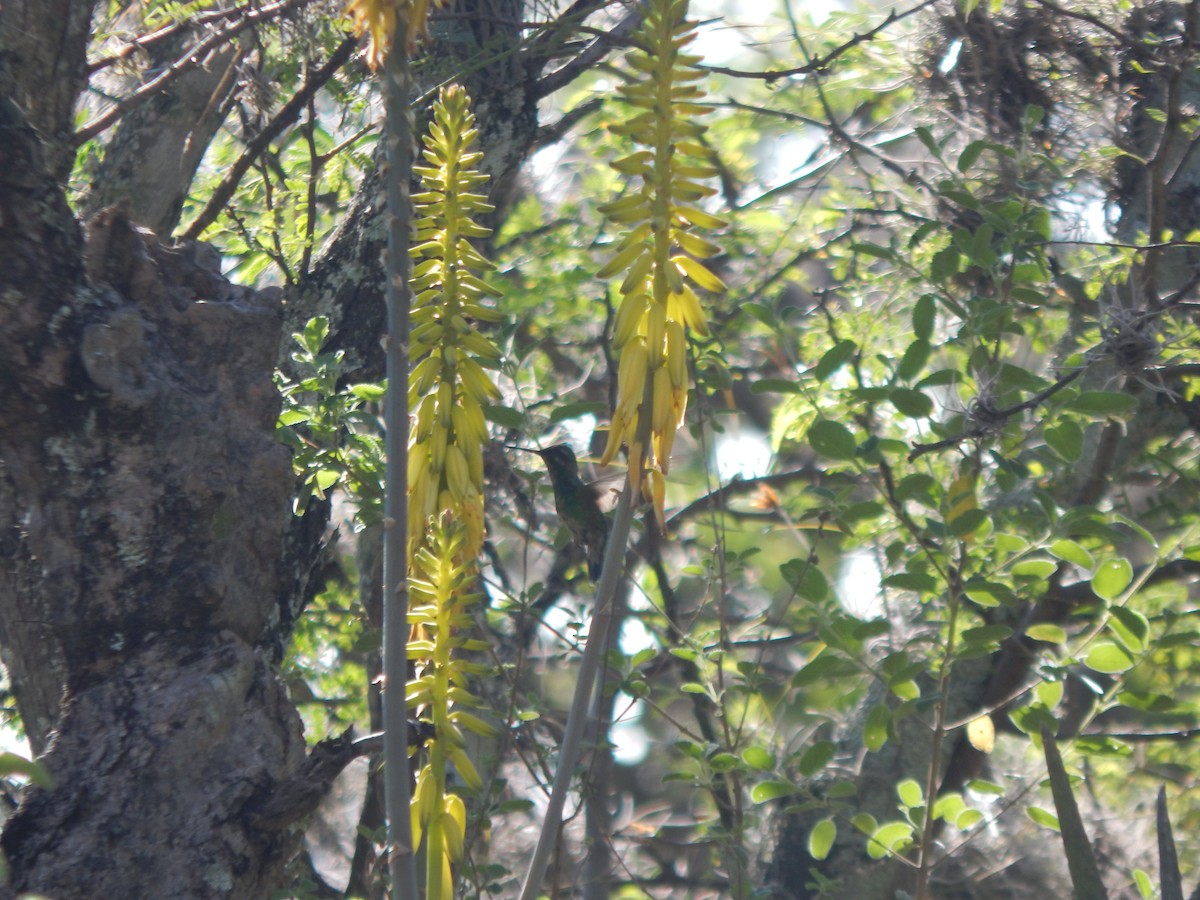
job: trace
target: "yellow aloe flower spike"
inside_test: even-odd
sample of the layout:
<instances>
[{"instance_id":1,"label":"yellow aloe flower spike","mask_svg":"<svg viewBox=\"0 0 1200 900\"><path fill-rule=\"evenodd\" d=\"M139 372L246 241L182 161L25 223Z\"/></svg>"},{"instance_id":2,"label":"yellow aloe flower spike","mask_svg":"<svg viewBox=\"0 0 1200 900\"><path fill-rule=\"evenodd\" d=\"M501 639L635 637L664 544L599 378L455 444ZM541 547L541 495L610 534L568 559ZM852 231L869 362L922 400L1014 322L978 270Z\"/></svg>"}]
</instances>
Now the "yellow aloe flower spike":
<instances>
[{"instance_id":1,"label":"yellow aloe flower spike","mask_svg":"<svg viewBox=\"0 0 1200 900\"><path fill-rule=\"evenodd\" d=\"M665 485L675 433L685 416L688 392L687 331L708 335L704 312L694 288L721 292L724 283L701 261L718 254L721 249L695 232L723 226L723 220L693 205L716 191L696 180L717 174L712 152L700 142L705 127L696 120L711 109L701 102L699 57L684 50L695 37L695 26L687 20L688 0L651 0L644 24L634 39L637 48L626 59L637 75L618 89L635 113L609 129L632 140L638 149L612 164L618 172L641 183L624 196L600 208L610 221L624 229L613 258L597 272L600 278L620 278L621 300L614 325L614 348L620 352L617 401L601 463L608 464L624 444L630 448L630 485L642 485L662 522Z\"/></svg>"}]
</instances>

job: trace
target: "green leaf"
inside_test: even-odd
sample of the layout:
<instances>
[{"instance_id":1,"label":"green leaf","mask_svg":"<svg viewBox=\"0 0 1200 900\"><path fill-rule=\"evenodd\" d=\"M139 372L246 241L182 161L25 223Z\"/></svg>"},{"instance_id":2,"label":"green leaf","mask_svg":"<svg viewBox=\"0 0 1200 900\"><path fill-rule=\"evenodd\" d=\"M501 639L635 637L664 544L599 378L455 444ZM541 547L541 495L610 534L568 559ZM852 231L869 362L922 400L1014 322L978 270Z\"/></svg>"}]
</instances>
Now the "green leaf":
<instances>
[{"instance_id":1,"label":"green leaf","mask_svg":"<svg viewBox=\"0 0 1200 900\"><path fill-rule=\"evenodd\" d=\"M349 387L350 392L356 397L366 402L378 402L383 400L386 395L386 385L381 382L356 383Z\"/></svg>"},{"instance_id":2,"label":"green leaf","mask_svg":"<svg viewBox=\"0 0 1200 900\"><path fill-rule=\"evenodd\" d=\"M1131 668L1136 663L1133 658L1123 647L1111 642L1099 642L1090 649L1084 663L1095 671L1108 674L1116 674L1124 672Z\"/></svg>"},{"instance_id":3,"label":"green leaf","mask_svg":"<svg viewBox=\"0 0 1200 900\"><path fill-rule=\"evenodd\" d=\"M889 399L898 412L907 417L917 419L926 418L932 414L934 406L933 402L927 395L918 390L898 388L890 392Z\"/></svg>"},{"instance_id":4,"label":"green leaf","mask_svg":"<svg viewBox=\"0 0 1200 900\"><path fill-rule=\"evenodd\" d=\"M886 586L921 593L932 593L938 590L938 582L933 576L926 573L901 572L886 577L882 583Z\"/></svg>"},{"instance_id":5,"label":"green leaf","mask_svg":"<svg viewBox=\"0 0 1200 900\"><path fill-rule=\"evenodd\" d=\"M1041 623L1029 627L1026 631L1026 635L1032 639L1058 645L1065 643L1067 637L1064 629L1059 626L1047 623Z\"/></svg>"},{"instance_id":6,"label":"green leaf","mask_svg":"<svg viewBox=\"0 0 1200 900\"><path fill-rule=\"evenodd\" d=\"M933 256L930 266L930 278L935 281L944 281L956 275L960 271L961 256L958 250L951 246L947 246Z\"/></svg>"},{"instance_id":7,"label":"green leaf","mask_svg":"<svg viewBox=\"0 0 1200 900\"><path fill-rule=\"evenodd\" d=\"M316 355L320 350L328 336L329 330L329 319L324 316L317 316L307 321L302 334L293 334L294 339L311 354Z\"/></svg>"},{"instance_id":8,"label":"green leaf","mask_svg":"<svg viewBox=\"0 0 1200 900\"><path fill-rule=\"evenodd\" d=\"M864 743L869 751L876 752L884 746L888 737L888 730L891 719L891 713L885 705L880 704L873 707L869 713L864 724Z\"/></svg>"},{"instance_id":9,"label":"green leaf","mask_svg":"<svg viewBox=\"0 0 1200 900\"><path fill-rule=\"evenodd\" d=\"M808 852L813 859L822 860L828 856L836 838L836 824L832 818L827 818L816 823L809 835L808 846Z\"/></svg>"},{"instance_id":10,"label":"green leaf","mask_svg":"<svg viewBox=\"0 0 1200 900\"><path fill-rule=\"evenodd\" d=\"M872 835L867 847L869 855L877 859L882 858L890 853L900 853L912 843L913 827L907 822L892 822L879 827Z\"/></svg>"},{"instance_id":11,"label":"green leaf","mask_svg":"<svg viewBox=\"0 0 1200 900\"><path fill-rule=\"evenodd\" d=\"M319 490L324 492L337 483L341 476L339 471L331 469L319 469L312 477Z\"/></svg>"},{"instance_id":12,"label":"green leaf","mask_svg":"<svg viewBox=\"0 0 1200 900\"><path fill-rule=\"evenodd\" d=\"M1127 394L1115 392L1097 391L1085 391L1066 404L1067 408L1082 413L1095 416L1118 415L1130 412L1137 406L1136 398Z\"/></svg>"},{"instance_id":13,"label":"green leaf","mask_svg":"<svg viewBox=\"0 0 1200 900\"><path fill-rule=\"evenodd\" d=\"M950 793L940 796L934 805L933 813L934 817L948 822L956 820L966 808L965 802L959 793Z\"/></svg>"},{"instance_id":14,"label":"green leaf","mask_svg":"<svg viewBox=\"0 0 1200 900\"><path fill-rule=\"evenodd\" d=\"M920 689L916 681L909 679L904 679L895 681L889 682L889 687L893 695L902 700L907 701L917 700L920 696Z\"/></svg>"},{"instance_id":15,"label":"green leaf","mask_svg":"<svg viewBox=\"0 0 1200 900\"><path fill-rule=\"evenodd\" d=\"M796 382L788 379L764 378L752 382L750 386L751 393L756 394L779 393L799 393L802 387Z\"/></svg>"},{"instance_id":16,"label":"green leaf","mask_svg":"<svg viewBox=\"0 0 1200 900\"><path fill-rule=\"evenodd\" d=\"M915 302L912 313L912 326L915 337L928 342L932 335L936 314L936 303L932 294L924 294Z\"/></svg>"},{"instance_id":17,"label":"green leaf","mask_svg":"<svg viewBox=\"0 0 1200 900\"><path fill-rule=\"evenodd\" d=\"M778 321L775 315L774 311L762 304L751 302L741 304L741 309L768 327L774 329L778 329Z\"/></svg>"},{"instance_id":18,"label":"green leaf","mask_svg":"<svg viewBox=\"0 0 1200 900\"><path fill-rule=\"evenodd\" d=\"M999 796L1003 796L1006 792L1004 787L995 783L979 779L975 779L968 783L967 788L973 792Z\"/></svg>"},{"instance_id":19,"label":"green leaf","mask_svg":"<svg viewBox=\"0 0 1200 900\"><path fill-rule=\"evenodd\" d=\"M823 653L804 666L792 679L792 687L801 688L814 683L861 674L860 668L848 659L828 653Z\"/></svg>"},{"instance_id":20,"label":"green leaf","mask_svg":"<svg viewBox=\"0 0 1200 900\"><path fill-rule=\"evenodd\" d=\"M1013 633L1010 627L1002 625L986 625L965 629L961 635L962 639L968 643L989 643L998 642L1006 639Z\"/></svg>"},{"instance_id":21,"label":"green leaf","mask_svg":"<svg viewBox=\"0 0 1200 900\"><path fill-rule=\"evenodd\" d=\"M975 809L965 809L956 819L954 823L956 828L962 831L968 830L976 824L984 820L984 816L980 811Z\"/></svg>"},{"instance_id":22,"label":"green leaf","mask_svg":"<svg viewBox=\"0 0 1200 900\"><path fill-rule=\"evenodd\" d=\"M312 417L310 413L302 411L298 409L285 409L280 412L278 419L278 425L282 427L292 426L309 421Z\"/></svg>"},{"instance_id":23,"label":"green leaf","mask_svg":"<svg viewBox=\"0 0 1200 900\"><path fill-rule=\"evenodd\" d=\"M895 252L889 248L880 246L869 242L862 242L851 245L851 250L861 254L890 261L895 260Z\"/></svg>"},{"instance_id":24,"label":"green leaf","mask_svg":"<svg viewBox=\"0 0 1200 900\"><path fill-rule=\"evenodd\" d=\"M1135 869L1133 873L1133 877L1138 889L1139 896L1145 900L1152 900L1157 895L1150 876L1143 870L1139 869Z\"/></svg>"},{"instance_id":25,"label":"green leaf","mask_svg":"<svg viewBox=\"0 0 1200 900\"><path fill-rule=\"evenodd\" d=\"M1084 436L1082 428L1075 421L1067 419L1057 425L1046 428L1043 435L1047 445L1067 462L1075 462L1079 460L1082 454Z\"/></svg>"},{"instance_id":26,"label":"green leaf","mask_svg":"<svg viewBox=\"0 0 1200 900\"><path fill-rule=\"evenodd\" d=\"M896 785L897 794L902 804L910 808L924 805L924 798L923 791L919 783L913 779L904 779Z\"/></svg>"},{"instance_id":27,"label":"green leaf","mask_svg":"<svg viewBox=\"0 0 1200 900\"><path fill-rule=\"evenodd\" d=\"M1026 706L1011 711L1009 716L1013 725L1026 734L1035 736L1043 727L1057 728L1056 721L1048 709L1039 703L1035 702Z\"/></svg>"},{"instance_id":28,"label":"green leaf","mask_svg":"<svg viewBox=\"0 0 1200 900\"><path fill-rule=\"evenodd\" d=\"M932 233L942 230L944 226L939 222L935 220L925 222L917 228L909 239L907 246L910 249L917 247Z\"/></svg>"},{"instance_id":29,"label":"green leaf","mask_svg":"<svg viewBox=\"0 0 1200 900\"><path fill-rule=\"evenodd\" d=\"M828 582L820 568L806 559L793 558L780 566L780 572L789 585L793 587L799 596L812 602L819 602L829 595L829 587Z\"/></svg>"},{"instance_id":30,"label":"green leaf","mask_svg":"<svg viewBox=\"0 0 1200 900\"><path fill-rule=\"evenodd\" d=\"M914 129L914 133L930 153L939 159L942 157L941 149L933 138L931 130L926 126L919 126Z\"/></svg>"},{"instance_id":31,"label":"green leaf","mask_svg":"<svg viewBox=\"0 0 1200 900\"><path fill-rule=\"evenodd\" d=\"M742 754L742 759L750 768L762 771L769 771L773 769L775 764L775 759L773 755L761 746L750 746Z\"/></svg>"},{"instance_id":32,"label":"green leaf","mask_svg":"<svg viewBox=\"0 0 1200 900\"><path fill-rule=\"evenodd\" d=\"M904 477L896 487L895 495L897 500L903 501L914 499L921 501L927 501L927 505L932 503L932 491L937 482L932 477L924 473L914 473Z\"/></svg>"},{"instance_id":33,"label":"green leaf","mask_svg":"<svg viewBox=\"0 0 1200 900\"><path fill-rule=\"evenodd\" d=\"M525 417L520 411L507 407L484 404L483 409L486 420L506 428L522 429L525 425Z\"/></svg>"},{"instance_id":34,"label":"green leaf","mask_svg":"<svg viewBox=\"0 0 1200 900\"><path fill-rule=\"evenodd\" d=\"M953 537L963 538L975 532L986 522L991 521L987 511L977 508L970 508L957 514L947 522L949 532Z\"/></svg>"},{"instance_id":35,"label":"green leaf","mask_svg":"<svg viewBox=\"0 0 1200 900\"><path fill-rule=\"evenodd\" d=\"M906 349L897 368L897 378L908 382L917 377L925 366L931 354L931 343L926 339L917 337Z\"/></svg>"},{"instance_id":36,"label":"green leaf","mask_svg":"<svg viewBox=\"0 0 1200 900\"><path fill-rule=\"evenodd\" d=\"M1061 700L1064 693L1064 682L1060 681L1049 682L1045 681L1039 684L1035 687L1034 692L1038 702L1045 706L1049 710L1053 710Z\"/></svg>"},{"instance_id":37,"label":"green leaf","mask_svg":"<svg viewBox=\"0 0 1200 900\"><path fill-rule=\"evenodd\" d=\"M832 783L824 795L830 799L848 799L857 796L857 787L852 781L844 780L839 780Z\"/></svg>"},{"instance_id":38,"label":"green leaf","mask_svg":"<svg viewBox=\"0 0 1200 900\"><path fill-rule=\"evenodd\" d=\"M983 150L987 148L987 142L982 140L977 140L968 144L961 153L957 162L957 168L959 172L965 174L970 170L978 159ZM965 14L969 15L969 11Z\"/></svg>"},{"instance_id":39,"label":"green leaf","mask_svg":"<svg viewBox=\"0 0 1200 900\"><path fill-rule=\"evenodd\" d=\"M1003 584L970 579L965 587L966 596L980 606L990 608L1015 603L1017 598L1011 589Z\"/></svg>"},{"instance_id":40,"label":"green leaf","mask_svg":"<svg viewBox=\"0 0 1200 900\"><path fill-rule=\"evenodd\" d=\"M853 827L865 834L869 835L874 833L878 828L878 823L874 816L869 813L862 812L855 815L851 818L851 823Z\"/></svg>"},{"instance_id":41,"label":"green leaf","mask_svg":"<svg viewBox=\"0 0 1200 900\"><path fill-rule=\"evenodd\" d=\"M765 781L757 784L751 789L751 798L753 803L760 804L784 797L790 796L796 792L796 787L792 783L783 781Z\"/></svg>"},{"instance_id":42,"label":"green leaf","mask_svg":"<svg viewBox=\"0 0 1200 900\"><path fill-rule=\"evenodd\" d=\"M798 764L799 771L806 777L811 777L825 767L833 758L835 751L835 745L829 741L819 741L808 748L802 756Z\"/></svg>"},{"instance_id":43,"label":"green leaf","mask_svg":"<svg viewBox=\"0 0 1200 900\"><path fill-rule=\"evenodd\" d=\"M1132 579L1132 568L1129 562L1123 558L1113 558L1101 563L1092 578L1091 583L1093 591L1100 597L1109 601L1116 599L1128 586Z\"/></svg>"},{"instance_id":44,"label":"green leaf","mask_svg":"<svg viewBox=\"0 0 1200 900\"><path fill-rule=\"evenodd\" d=\"M854 458L857 445L852 433L841 423L826 419L819 419L809 429L807 439L812 448L820 455L834 460L848 460Z\"/></svg>"},{"instance_id":45,"label":"green leaf","mask_svg":"<svg viewBox=\"0 0 1200 900\"><path fill-rule=\"evenodd\" d=\"M1091 570L1095 564L1091 554L1075 541L1064 539L1053 542L1047 549L1054 556L1060 559L1074 564L1086 570Z\"/></svg>"},{"instance_id":46,"label":"green leaf","mask_svg":"<svg viewBox=\"0 0 1200 900\"><path fill-rule=\"evenodd\" d=\"M728 772L737 767L738 762L738 758L730 753L725 752L715 754L709 758L709 764L712 770L719 773Z\"/></svg>"},{"instance_id":47,"label":"green leaf","mask_svg":"<svg viewBox=\"0 0 1200 900\"><path fill-rule=\"evenodd\" d=\"M854 356L858 349L858 345L852 340L843 340L828 350L811 370L811 374L819 381L824 381L849 361Z\"/></svg>"},{"instance_id":48,"label":"green leaf","mask_svg":"<svg viewBox=\"0 0 1200 900\"><path fill-rule=\"evenodd\" d=\"M1115 606L1110 609L1111 618L1108 625L1118 639L1131 653L1136 654L1143 652L1146 648L1150 628L1149 623L1145 616L1136 611L1124 606Z\"/></svg>"},{"instance_id":49,"label":"green leaf","mask_svg":"<svg viewBox=\"0 0 1200 900\"><path fill-rule=\"evenodd\" d=\"M1026 559L1015 563L1011 569L1013 576L1043 579L1048 578L1058 567L1057 563L1049 560L1035 559Z\"/></svg>"},{"instance_id":50,"label":"green leaf","mask_svg":"<svg viewBox=\"0 0 1200 900\"><path fill-rule=\"evenodd\" d=\"M1025 811L1031 820L1038 824L1051 829L1055 831L1059 831L1059 823L1057 817L1051 813L1039 807L1028 807Z\"/></svg>"}]
</instances>

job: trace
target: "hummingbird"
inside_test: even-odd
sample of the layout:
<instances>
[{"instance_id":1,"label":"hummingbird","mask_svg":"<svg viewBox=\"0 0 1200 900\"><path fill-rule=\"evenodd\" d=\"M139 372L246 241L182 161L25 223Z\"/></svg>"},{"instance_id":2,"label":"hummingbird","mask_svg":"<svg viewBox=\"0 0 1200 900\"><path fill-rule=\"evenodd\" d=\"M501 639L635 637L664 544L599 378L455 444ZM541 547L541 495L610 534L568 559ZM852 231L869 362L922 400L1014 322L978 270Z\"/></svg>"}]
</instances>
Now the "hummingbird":
<instances>
[{"instance_id":1,"label":"hummingbird","mask_svg":"<svg viewBox=\"0 0 1200 900\"><path fill-rule=\"evenodd\" d=\"M545 464L552 483L558 517L571 533L574 543L585 553L590 578L594 581L599 580L609 532L609 520L602 511L600 490L595 486L584 482L581 478L575 454L569 445L562 443L542 449L513 447L538 454Z\"/></svg>"}]
</instances>

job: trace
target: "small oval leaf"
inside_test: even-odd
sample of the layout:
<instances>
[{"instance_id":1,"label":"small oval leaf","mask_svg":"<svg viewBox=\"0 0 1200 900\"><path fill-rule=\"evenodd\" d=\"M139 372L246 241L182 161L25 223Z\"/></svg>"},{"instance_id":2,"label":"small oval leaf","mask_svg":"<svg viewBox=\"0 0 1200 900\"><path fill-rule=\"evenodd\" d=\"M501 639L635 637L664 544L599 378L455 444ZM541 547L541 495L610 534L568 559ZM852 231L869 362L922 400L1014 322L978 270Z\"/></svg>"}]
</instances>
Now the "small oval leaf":
<instances>
[{"instance_id":1,"label":"small oval leaf","mask_svg":"<svg viewBox=\"0 0 1200 900\"><path fill-rule=\"evenodd\" d=\"M810 832L808 844L808 850L813 859L822 860L826 858L831 850L836 837L836 824L832 818L826 818L817 823Z\"/></svg>"},{"instance_id":2,"label":"small oval leaf","mask_svg":"<svg viewBox=\"0 0 1200 900\"><path fill-rule=\"evenodd\" d=\"M1058 645L1065 643L1066 639L1066 633L1064 629L1059 626L1047 623L1040 623L1030 627L1026 630L1026 634L1030 639Z\"/></svg>"},{"instance_id":3,"label":"small oval leaf","mask_svg":"<svg viewBox=\"0 0 1200 900\"><path fill-rule=\"evenodd\" d=\"M1131 668L1135 662L1133 658L1123 647L1111 642L1101 642L1092 647L1087 656L1085 663L1088 667L1098 672L1109 674L1116 674L1124 672Z\"/></svg>"},{"instance_id":4,"label":"small oval leaf","mask_svg":"<svg viewBox=\"0 0 1200 900\"><path fill-rule=\"evenodd\" d=\"M1116 599L1128 586L1132 580L1132 568L1129 562L1123 558L1114 558L1101 563L1093 577L1091 583L1093 591L1102 598L1109 601Z\"/></svg>"},{"instance_id":5,"label":"small oval leaf","mask_svg":"<svg viewBox=\"0 0 1200 900\"><path fill-rule=\"evenodd\" d=\"M764 781L754 786L751 792L751 798L754 803L759 804L795 794L796 788L792 783L780 781Z\"/></svg>"},{"instance_id":6,"label":"small oval leaf","mask_svg":"<svg viewBox=\"0 0 1200 900\"><path fill-rule=\"evenodd\" d=\"M1095 564L1091 554L1076 542L1072 540L1063 539L1054 542L1047 548L1051 555L1090 571Z\"/></svg>"},{"instance_id":7,"label":"small oval leaf","mask_svg":"<svg viewBox=\"0 0 1200 900\"><path fill-rule=\"evenodd\" d=\"M857 445L852 433L841 423L821 418L811 426L808 432L808 442L817 453L830 459L839 460L848 460L854 457Z\"/></svg>"},{"instance_id":8,"label":"small oval leaf","mask_svg":"<svg viewBox=\"0 0 1200 900\"><path fill-rule=\"evenodd\" d=\"M810 747L802 756L798 764L799 771L806 777L811 777L825 767L833 758L836 746L830 741L819 741Z\"/></svg>"}]
</instances>

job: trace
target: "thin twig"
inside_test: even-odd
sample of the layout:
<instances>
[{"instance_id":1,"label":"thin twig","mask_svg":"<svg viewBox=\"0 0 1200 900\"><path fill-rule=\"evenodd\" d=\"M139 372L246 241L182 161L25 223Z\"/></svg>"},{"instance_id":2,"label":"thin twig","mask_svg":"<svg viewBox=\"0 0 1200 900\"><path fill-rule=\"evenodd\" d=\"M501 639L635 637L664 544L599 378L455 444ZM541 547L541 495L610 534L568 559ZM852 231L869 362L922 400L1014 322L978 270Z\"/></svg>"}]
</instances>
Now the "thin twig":
<instances>
[{"instance_id":1,"label":"thin twig","mask_svg":"<svg viewBox=\"0 0 1200 900\"><path fill-rule=\"evenodd\" d=\"M260 131L230 168L221 182L212 192L206 205L180 236L183 240L196 240L219 216L221 211L236 192L240 180L256 159L280 133L297 119L315 93L349 60L357 45L357 38L347 37L331 56L328 61L309 78L301 88Z\"/></svg>"},{"instance_id":2,"label":"thin twig","mask_svg":"<svg viewBox=\"0 0 1200 900\"><path fill-rule=\"evenodd\" d=\"M605 97L596 97L579 104L561 115L559 119L553 123L539 128L531 148L536 150L557 142L576 124L585 117L599 110L605 102Z\"/></svg>"},{"instance_id":3,"label":"thin twig","mask_svg":"<svg viewBox=\"0 0 1200 900\"><path fill-rule=\"evenodd\" d=\"M892 25L934 4L938 0L925 0L916 6L902 12L892 10L880 24L866 32L853 35L850 39L823 56L810 61L801 66L786 70L749 71L715 66L698 66L708 72L736 77L765 80L769 83L781 78L821 71L839 57L860 44L871 41L880 33Z\"/></svg>"},{"instance_id":4,"label":"thin twig","mask_svg":"<svg viewBox=\"0 0 1200 900\"><path fill-rule=\"evenodd\" d=\"M251 26L281 14L297 3L309 0L281 0L277 3L248 14L240 21L212 35L199 43L165 69L160 74L117 102L114 106L85 125L73 135L73 146L82 145L105 130L116 121L134 109L158 94L171 82L200 65L207 57L209 53L225 44Z\"/></svg>"},{"instance_id":5,"label":"thin twig","mask_svg":"<svg viewBox=\"0 0 1200 900\"><path fill-rule=\"evenodd\" d=\"M1049 387L1023 402L1010 407L989 412L988 417L991 422L998 422L1018 413L1033 409L1078 378L1086 369L1080 368L1061 378ZM907 458L911 462L925 454L956 445L965 440L982 437L991 432L994 428L990 425L972 428L950 437L931 443L916 443Z\"/></svg>"},{"instance_id":6,"label":"thin twig","mask_svg":"<svg viewBox=\"0 0 1200 900\"><path fill-rule=\"evenodd\" d=\"M286 0L271 7L257 7L254 3L239 7L216 10L192 16L184 20L164 26L148 34L135 36L129 39L121 48L106 56L88 63L86 72L90 75L130 56L141 50L148 50L157 44L170 38L181 31L221 20L233 19L245 15L257 16L261 20L263 14L270 16L277 12L282 15L295 5L305 5L313 0Z\"/></svg>"},{"instance_id":7,"label":"thin twig","mask_svg":"<svg viewBox=\"0 0 1200 900\"><path fill-rule=\"evenodd\" d=\"M312 257L316 218L317 191L323 160L316 148L315 136L316 118L315 105L310 95L307 105L307 120L302 130L309 153L309 169L306 188L306 208L304 245L299 269L301 277L305 277L309 271Z\"/></svg>"},{"instance_id":8,"label":"thin twig","mask_svg":"<svg viewBox=\"0 0 1200 900\"><path fill-rule=\"evenodd\" d=\"M533 93L535 98L540 99L569 84L585 72L590 70L616 46L625 42L627 37L639 27L644 17L644 13L639 5L626 15L611 29L588 44L575 58L558 69L546 75L534 86Z\"/></svg>"}]
</instances>

